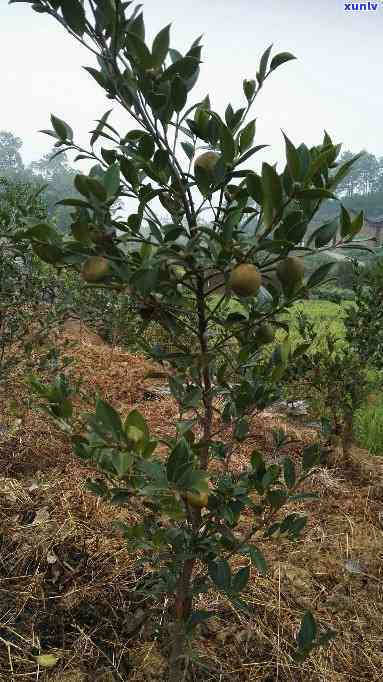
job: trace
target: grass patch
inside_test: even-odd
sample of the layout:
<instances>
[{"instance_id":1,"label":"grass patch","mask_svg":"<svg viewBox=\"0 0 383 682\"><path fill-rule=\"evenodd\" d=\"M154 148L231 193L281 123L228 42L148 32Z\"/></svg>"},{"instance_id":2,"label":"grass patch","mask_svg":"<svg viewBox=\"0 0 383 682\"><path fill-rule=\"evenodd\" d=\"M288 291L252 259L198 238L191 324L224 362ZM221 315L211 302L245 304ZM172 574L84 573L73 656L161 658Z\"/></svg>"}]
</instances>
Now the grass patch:
<instances>
[{"instance_id":1,"label":"grass patch","mask_svg":"<svg viewBox=\"0 0 383 682\"><path fill-rule=\"evenodd\" d=\"M379 395L377 399L373 402L369 402L356 413L354 420L354 435L355 439L360 446L366 449L373 455L383 455L383 396Z\"/></svg>"}]
</instances>

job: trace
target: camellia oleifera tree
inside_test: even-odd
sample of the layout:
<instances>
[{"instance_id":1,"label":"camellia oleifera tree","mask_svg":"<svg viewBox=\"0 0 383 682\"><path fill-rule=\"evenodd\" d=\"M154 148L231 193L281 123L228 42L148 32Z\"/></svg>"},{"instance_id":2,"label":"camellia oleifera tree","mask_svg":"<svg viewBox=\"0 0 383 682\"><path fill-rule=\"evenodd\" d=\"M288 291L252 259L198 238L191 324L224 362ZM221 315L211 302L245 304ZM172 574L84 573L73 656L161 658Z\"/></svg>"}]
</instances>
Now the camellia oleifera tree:
<instances>
[{"instance_id":1,"label":"camellia oleifera tree","mask_svg":"<svg viewBox=\"0 0 383 682\"><path fill-rule=\"evenodd\" d=\"M128 504L133 495L142 499L148 513L141 524L123 527L127 541L144 552L145 561L154 567L149 592L168 596L173 604L174 626L168 679L183 680L188 637L197 623L210 614L196 610L199 595L214 587L240 606L246 606L240 595L249 581L251 562L263 572L265 561L253 538L260 529L270 538L279 533L296 539L305 525L304 517L290 509L282 513L287 504L299 498L298 489L318 461L318 447L306 447L299 472L290 458L270 466L256 450L241 477L232 477L228 463L224 474L213 474L208 465L216 456L229 461L234 449L253 436L251 416L275 399L275 388L289 359L288 343L276 347L268 364L260 361L264 344L271 341L279 324L279 314L327 278L330 266L326 264L306 279L302 255L330 244L339 227L334 222L318 227L307 247L301 248L308 224L324 199L335 198L333 193L354 162L336 163L340 148L326 133L322 143L314 147L296 146L285 136L287 164L281 173L266 161L257 173L252 166L254 157L265 145L255 144L256 124L250 117L255 100L271 73L294 57L288 53L271 54L270 46L262 56L253 80L243 80L243 104L237 109L228 104L223 118L212 108L209 97L190 105L189 98L200 71L201 46L198 38L184 55L171 47L168 25L148 45L142 11L121 0L28 0L35 11L52 17L96 56L98 65L86 69L101 89L125 110L131 129L118 132L110 122L110 110L98 120L87 150L78 145L71 126L52 114L52 130L45 131L56 140L58 151L78 150L78 159L93 160L99 172L76 175L75 186L82 196L63 201L74 209L70 237L63 237L48 224L30 228L23 233L40 257L60 268L75 267L89 284L129 292L146 324L160 324L169 338L169 347L144 348L157 361L171 363L170 389L180 408L174 437L165 440L166 454L157 454L157 443L140 412L132 411L125 420L108 404L100 400L84 434L76 434L70 424L72 405L67 381L61 380L53 387L34 383L51 413L71 435L77 455L96 464L104 477L90 484L94 492L115 503ZM310 614L306 614L297 640L303 655L324 640ZM342 241L351 242L361 227L361 215L353 219L344 211L340 214ZM114 220L111 210L116 201L123 201L130 211L125 219ZM243 555L243 567L232 573L230 558ZM243 513L251 511L253 522L243 531ZM167 211L168 222L159 219Z\"/></svg>"},{"instance_id":2,"label":"camellia oleifera tree","mask_svg":"<svg viewBox=\"0 0 383 682\"><path fill-rule=\"evenodd\" d=\"M291 380L293 387L296 382L307 386L311 395L318 398L323 410L322 423L325 438L333 448L329 458L346 466L350 464L353 433L354 418L357 411L365 402L370 392L381 388L382 381L383 359L382 303L383 297L383 261L379 258L370 266L362 266L355 260L350 263L353 280L354 301L347 303L346 311L340 312L344 325L344 334L328 331L322 338L315 323L302 311L297 312L298 330L303 343L297 349L296 360L292 359L285 376Z\"/></svg>"}]
</instances>

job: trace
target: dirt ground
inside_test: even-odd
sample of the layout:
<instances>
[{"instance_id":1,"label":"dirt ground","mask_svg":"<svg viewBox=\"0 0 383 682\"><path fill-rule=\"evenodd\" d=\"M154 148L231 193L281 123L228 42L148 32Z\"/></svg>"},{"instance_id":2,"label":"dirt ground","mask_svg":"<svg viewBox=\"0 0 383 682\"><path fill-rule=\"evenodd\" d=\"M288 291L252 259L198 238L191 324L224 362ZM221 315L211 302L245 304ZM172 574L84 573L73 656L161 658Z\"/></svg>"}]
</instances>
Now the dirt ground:
<instances>
[{"instance_id":1,"label":"dirt ground","mask_svg":"<svg viewBox=\"0 0 383 682\"><path fill-rule=\"evenodd\" d=\"M133 591L138 581L145 578L145 570L125 546L120 533L112 527L115 520L134 521L140 518L140 508L112 508L84 490L84 482L93 472L73 456L64 436L51 425L47 417L20 406L24 389L17 376L0 401L0 682L27 680L74 682L167 680L168 615L166 603L140 597ZM309 488L320 495L319 499L304 506L310 517L302 543L259 539L259 546L269 561L270 573L262 578L254 569L246 597L250 605L249 613L238 612L218 594L204 596L200 606L213 610L216 615L200 630L193 646L189 679L201 681L248 680L306 682L378 681L382 679L383 645L382 571L383 565L383 458L372 458L366 453L355 449L350 469L322 469L315 474ZM78 341L73 369L89 396L98 393L125 412L137 406L149 421L152 430L159 435L172 433L176 408L171 398L151 399L150 389L156 380L144 378L154 369L150 362L109 347L73 324L64 334ZM321 624L334 628L338 635L328 649L315 652L303 665L292 661L292 646L303 611L309 606ZM297 441L290 448L290 455L298 461L302 447L313 435L272 415L260 415L255 422L257 446L267 454L272 450L271 429L276 425L292 433ZM246 466L249 450L243 447L232 464L239 469ZM20 405L19 419L9 412L10 397ZM53 659L38 659L40 655L50 654Z\"/></svg>"}]
</instances>

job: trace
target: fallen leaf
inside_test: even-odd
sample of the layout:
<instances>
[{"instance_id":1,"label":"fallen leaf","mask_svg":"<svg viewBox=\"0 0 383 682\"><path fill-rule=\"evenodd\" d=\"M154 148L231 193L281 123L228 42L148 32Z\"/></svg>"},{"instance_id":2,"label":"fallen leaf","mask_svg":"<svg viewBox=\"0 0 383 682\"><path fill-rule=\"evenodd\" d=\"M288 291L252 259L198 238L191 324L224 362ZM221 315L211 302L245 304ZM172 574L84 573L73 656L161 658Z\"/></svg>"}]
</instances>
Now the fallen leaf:
<instances>
[{"instance_id":1,"label":"fallen leaf","mask_svg":"<svg viewBox=\"0 0 383 682\"><path fill-rule=\"evenodd\" d=\"M59 660L59 659L56 655L52 654L40 654L42 655L35 656L36 661L40 667L45 668L51 668L55 666Z\"/></svg>"}]
</instances>

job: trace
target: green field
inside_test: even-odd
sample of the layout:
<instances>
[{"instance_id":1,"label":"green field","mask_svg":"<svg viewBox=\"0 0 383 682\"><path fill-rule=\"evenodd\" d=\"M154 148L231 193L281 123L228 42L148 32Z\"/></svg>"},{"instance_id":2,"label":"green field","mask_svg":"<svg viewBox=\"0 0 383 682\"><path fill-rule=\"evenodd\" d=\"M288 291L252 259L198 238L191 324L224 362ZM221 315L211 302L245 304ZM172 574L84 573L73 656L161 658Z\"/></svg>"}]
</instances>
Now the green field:
<instances>
[{"instance_id":1,"label":"green field","mask_svg":"<svg viewBox=\"0 0 383 682\"><path fill-rule=\"evenodd\" d=\"M318 341L330 332L334 336L342 339L345 331L343 321L347 306L351 303L337 304L329 301L321 300L312 300L298 303L293 306L287 318L291 321L290 332L290 336L293 346L295 341L299 341L299 336L297 326L297 314L302 311L310 320L315 322L318 337Z\"/></svg>"}]
</instances>

